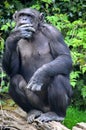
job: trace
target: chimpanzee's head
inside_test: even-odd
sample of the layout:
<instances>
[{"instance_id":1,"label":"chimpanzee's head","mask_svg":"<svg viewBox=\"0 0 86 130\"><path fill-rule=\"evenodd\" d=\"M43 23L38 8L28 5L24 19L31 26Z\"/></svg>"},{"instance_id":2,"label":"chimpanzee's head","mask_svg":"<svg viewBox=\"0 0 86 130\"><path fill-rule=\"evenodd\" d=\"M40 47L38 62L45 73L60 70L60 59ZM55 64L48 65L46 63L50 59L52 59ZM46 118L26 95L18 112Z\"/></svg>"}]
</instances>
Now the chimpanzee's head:
<instances>
[{"instance_id":1,"label":"chimpanzee's head","mask_svg":"<svg viewBox=\"0 0 86 130\"><path fill-rule=\"evenodd\" d=\"M43 22L44 18L44 17L43 13L41 13L38 11L34 9L30 8L26 8L19 11L16 11L14 15L13 16L14 19L16 23L16 27L19 27L25 25L23 26L28 26L32 27L36 30L37 29L39 24L42 22Z\"/></svg>"}]
</instances>

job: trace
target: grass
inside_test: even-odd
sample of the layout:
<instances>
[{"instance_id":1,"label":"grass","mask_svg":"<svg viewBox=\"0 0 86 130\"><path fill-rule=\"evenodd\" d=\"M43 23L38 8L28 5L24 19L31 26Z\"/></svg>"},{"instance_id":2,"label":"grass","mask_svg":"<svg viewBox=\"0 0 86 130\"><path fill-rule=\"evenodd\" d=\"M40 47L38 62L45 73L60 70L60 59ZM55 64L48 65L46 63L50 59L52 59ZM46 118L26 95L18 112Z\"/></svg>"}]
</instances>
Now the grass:
<instances>
[{"instance_id":1,"label":"grass","mask_svg":"<svg viewBox=\"0 0 86 130\"><path fill-rule=\"evenodd\" d=\"M86 111L84 112L85 111L81 111L76 108L71 107L69 108L68 108L66 117L63 123L63 124L69 128L69 129L73 129L71 128L77 124L77 123L82 122L86 122Z\"/></svg>"}]
</instances>

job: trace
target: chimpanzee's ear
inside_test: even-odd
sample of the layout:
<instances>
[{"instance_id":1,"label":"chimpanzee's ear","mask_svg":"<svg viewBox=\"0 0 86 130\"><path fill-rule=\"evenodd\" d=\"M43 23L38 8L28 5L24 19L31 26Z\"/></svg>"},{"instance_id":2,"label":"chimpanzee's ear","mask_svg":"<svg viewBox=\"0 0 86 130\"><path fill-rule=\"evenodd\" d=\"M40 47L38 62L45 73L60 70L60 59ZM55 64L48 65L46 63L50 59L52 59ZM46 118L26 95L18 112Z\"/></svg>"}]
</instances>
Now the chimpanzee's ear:
<instances>
[{"instance_id":1,"label":"chimpanzee's ear","mask_svg":"<svg viewBox=\"0 0 86 130\"><path fill-rule=\"evenodd\" d=\"M44 13L40 13L40 14L39 18L40 22L44 22Z\"/></svg>"},{"instance_id":2,"label":"chimpanzee's ear","mask_svg":"<svg viewBox=\"0 0 86 130\"><path fill-rule=\"evenodd\" d=\"M18 11L15 11L14 15L13 13L13 18L16 23L17 20L17 15Z\"/></svg>"}]
</instances>

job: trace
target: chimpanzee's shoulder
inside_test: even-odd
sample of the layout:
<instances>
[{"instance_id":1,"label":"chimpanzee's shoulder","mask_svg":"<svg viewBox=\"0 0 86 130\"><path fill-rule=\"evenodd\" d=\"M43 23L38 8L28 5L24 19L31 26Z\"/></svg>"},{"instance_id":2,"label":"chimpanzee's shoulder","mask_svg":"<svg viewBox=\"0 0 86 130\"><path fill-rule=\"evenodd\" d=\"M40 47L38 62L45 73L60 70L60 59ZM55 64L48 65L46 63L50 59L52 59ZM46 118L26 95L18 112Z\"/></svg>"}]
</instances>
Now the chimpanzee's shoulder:
<instances>
[{"instance_id":1,"label":"chimpanzee's shoulder","mask_svg":"<svg viewBox=\"0 0 86 130\"><path fill-rule=\"evenodd\" d=\"M45 23L44 26L45 27L47 28L45 29L49 29L52 33L53 31L57 33L57 32L60 33L60 32L56 27L51 24L49 24Z\"/></svg>"},{"instance_id":2,"label":"chimpanzee's shoulder","mask_svg":"<svg viewBox=\"0 0 86 130\"><path fill-rule=\"evenodd\" d=\"M50 24L44 23L42 27L42 32L46 34L47 36L49 33L49 37L50 35L54 37L59 37L57 38L62 37L62 35L60 31L54 26Z\"/></svg>"}]
</instances>

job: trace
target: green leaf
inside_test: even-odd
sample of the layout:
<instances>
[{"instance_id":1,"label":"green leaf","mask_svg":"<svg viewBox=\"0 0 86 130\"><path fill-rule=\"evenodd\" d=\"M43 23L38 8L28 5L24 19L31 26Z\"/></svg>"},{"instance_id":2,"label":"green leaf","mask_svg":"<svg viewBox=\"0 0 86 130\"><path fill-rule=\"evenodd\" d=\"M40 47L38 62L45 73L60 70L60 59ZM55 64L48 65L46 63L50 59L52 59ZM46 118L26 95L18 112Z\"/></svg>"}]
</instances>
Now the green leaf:
<instances>
[{"instance_id":1,"label":"green leaf","mask_svg":"<svg viewBox=\"0 0 86 130\"><path fill-rule=\"evenodd\" d=\"M46 3L51 4L52 2L52 0L40 0Z\"/></svg>"},{"instance_id":2,"label":"green leaf","mask_svg":"<svg viewBox=\"0 0 86 130\"><path fill-rule=\"evenodd\" d=\"M85 97L86 99L86 86L85 86L81 89L81 93L84 99Z\"/></svg>"}]
</instances>

